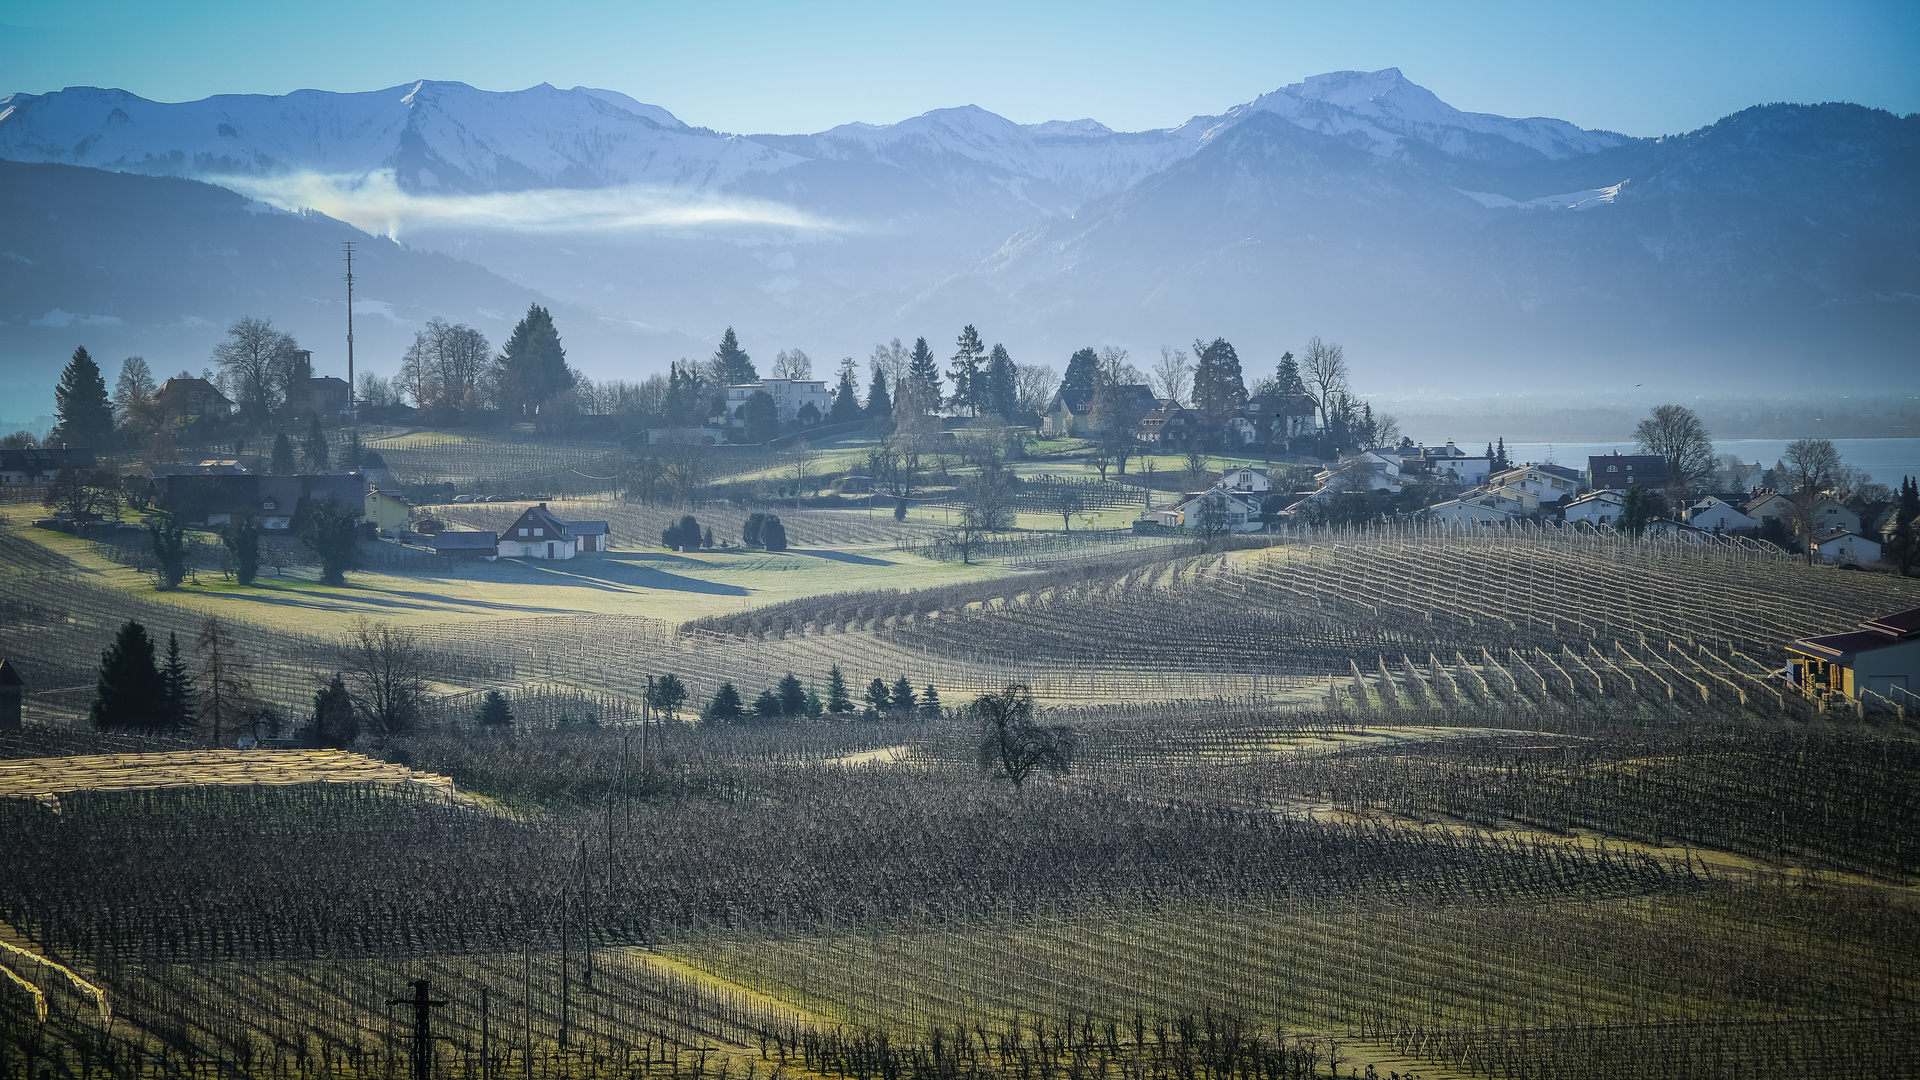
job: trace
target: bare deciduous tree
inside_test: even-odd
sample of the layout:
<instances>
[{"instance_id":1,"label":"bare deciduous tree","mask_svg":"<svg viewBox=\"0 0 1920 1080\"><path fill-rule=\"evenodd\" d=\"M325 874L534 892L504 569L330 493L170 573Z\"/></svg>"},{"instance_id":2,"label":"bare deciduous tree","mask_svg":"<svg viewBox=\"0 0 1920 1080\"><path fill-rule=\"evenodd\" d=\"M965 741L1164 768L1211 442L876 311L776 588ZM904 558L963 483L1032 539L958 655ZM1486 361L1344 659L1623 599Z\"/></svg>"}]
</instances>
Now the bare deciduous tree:
<instances>
[{"instance_id":1,"label":"bare deciduous tree","mask_svg":"<svg viewBox=\"0 0 1920 1080\"><path fill-rule=\"evenodd\" d=\"M229 328L227 336L213 351L213 358L220 368L243 413L254 418L262 417L280 407L296 361L297 343L291 335L274 329L271 319L248 317L237 319Z\"/></svg>"},{"instance_id":2,"label":"bare deciduous tree","mask_svg":"<svg viewBox=\"0 0 1920 1080\"><path fill-rule=\"evenodd\" d=\"M1711 437L1702 421L1692 410L1677 404L1658 405L1650 416L1639 422L1635 432L1637 447L1641 453L1662 456L1666 461L1669 490L1682 497L1698 492L1712 477L1715 459Z\"/></svg>"},{"instance_id":3,"label":"bare deciduous tree","mask_svg":"<svg viewBox=\"0 0 1920 1080\"><path fill-rule=\"evenodd\" d=\"M344 672L355 704L374 731L390 735L405 730L416 718L425 694L426 658L412 634L386 623L376 623L363 618L355 623L343 647Z\"/></svg>"},{"instance_id":4,"label":"bare deciduous tree","mask_svg":"<svg viewBox=\"0 0 1920 1080\"><path fill-rule=\"evenodd\" d=\"M209 617L201 625L196 642L200 660L194 679L199 717L209 725L215 746L220 743L224 729L248 713L253 708L254 690L250 677L251 663L218 618Z\"/></svg>"},{"instance_id":5,"label":"bare deciduous tree","mask_svg":"<svg viewBox=\"0 0 1920 1080\"><path fill-rule=\"evenodd\" d=\"M1133 385L1143 382L1142 373L1130 362L1128 350L1108 345L1099 352L1097 375L1098 384L1106 386Z\"/></svg>"},{"instance_id":6,"label":"bare deciduous tree","mask_svg":"<svg viewBox=\"0 0 1920 1080\"><path fill-rule=\"evenodd\" d=\"M1034 700L1030 688L1023 684L1011 684L999 692L981 695L968 708L983 729L976 759L981 771L1007 778L1017 789L1034 770L1040 769L1061 776L1069 771L1077 745L1077 735L1069 727L1040 725L1034 722Z\"/></svg>"},{"instance_id":7,"label":"bare deciduous tree","mask_svg":"<svg viewBox=\"0 0 1920 1080\"><path fill-rule=\"evenodd\" d=\"M1151 384L1157 397L1171 401L1176 405L1185 406L1191 385L1192 367L1186 351L1162 345L1160 352L1160 359L1154 366L1151 377Z\"/></svg>"},{"instance_id":8,"label":"bare deciduous tree","mask_svg":"<svg viewBox=\"0 0 1920 1080\"><path fill-rule=\"evenodd\" d=\"M774 378L798 380L810 380L812 377L810 357L802 350L796 348L789 350L782 350L776 356L772 374Z\"/></svg>"},{"instance_id":9,"label":"bare deciduous tree","mask_svg":"<svg viewBox=\"0 0 1920 1080\"><path fill-rule=\"evenodd\" d=\"M1016 397L1019 409L1025 414L1044 415L1060 382L1058 374L1052 366L1020 364L1016 368Z\"/></svg>"},{"instance_id":10,"label":"bare deciduous tree","mask_svg":"<svg viewBox=\"0 0 1920 1080\"><path fill-rule=\"evenodd\" d=\"M1309 340L1303 351L1299 366L1303 380L1313 391L1320 405L1322 428L1329 423L1328 402L1333 396L1345 394L1348 389L1348 371L1342 346L1336 343L1325 343L1317 335Z\"/></svg>"},{"instance_id":11,"label":"bare deciduous tree","mask_svg":"<svg viewBox=\"0 0 1920 1080\"><path fill-rule=\"evenodd\" d=\"M1782 459L1787 468L1790 490L1797 494L1808 495L1833 487L1844 466L1839 451L1829 439L1798 439L1788 444Z\"/></svg>"}]
</instances>

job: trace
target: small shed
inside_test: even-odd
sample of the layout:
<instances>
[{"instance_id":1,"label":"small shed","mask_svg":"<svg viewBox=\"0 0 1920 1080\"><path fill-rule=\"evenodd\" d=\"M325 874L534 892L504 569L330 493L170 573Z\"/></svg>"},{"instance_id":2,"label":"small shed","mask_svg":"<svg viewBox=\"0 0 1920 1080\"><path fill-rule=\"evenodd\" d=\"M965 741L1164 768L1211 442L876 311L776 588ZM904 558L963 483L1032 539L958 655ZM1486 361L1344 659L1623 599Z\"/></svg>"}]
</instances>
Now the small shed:
<instances>
[{"instance_id":1,"label":"small shed","mask_svg":"<svg viewBox=\"0 0 1920 1080\"><path fill-rule=\"evenodd\" d=\"M569 521L568 526L577 541L577 550L581 552L603 552L609 549L611 539L609 525L604 521Z\"/></svg>"},{"instance_id":2,"label":"small shed","mask_svg":"<svg viewBox=\"0 0 1920 1080\"><path fill-rule=\"evenodd\" d=\"M1864 621L1858 630L1792 641L1786 645L1794 681L1809 698L1833 695L1858 701L1867 693L1908 707L1920 702L1913 694L1920 685L1920 607Z\"/></svg>"},{"instance_id":3,"label":"small shed","mask_svg":"<svg viewBox=\"0 0 1920 1080\"><path fill-rule=\"evenodd\" d=\"M441 531L426 540L421 546L426 547L440 555L460 559L481 559L492 561L498 557L498 536L490 531Z\"/></svg>"}]
</instances>

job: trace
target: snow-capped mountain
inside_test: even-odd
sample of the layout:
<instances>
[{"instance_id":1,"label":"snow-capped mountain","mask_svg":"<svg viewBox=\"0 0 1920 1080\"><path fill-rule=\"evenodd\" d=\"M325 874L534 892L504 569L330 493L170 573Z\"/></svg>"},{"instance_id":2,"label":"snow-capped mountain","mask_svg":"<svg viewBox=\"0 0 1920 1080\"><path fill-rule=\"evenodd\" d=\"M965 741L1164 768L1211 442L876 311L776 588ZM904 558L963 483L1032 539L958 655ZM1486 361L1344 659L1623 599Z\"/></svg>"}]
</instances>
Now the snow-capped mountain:
<instances>
[{"instance_id":1,"label":"snow-capped mountain","mask_svg":"<svg viewBox=\"0 0 1920 1080\"><path fill-rule=\"evenodd\" d=\"M379 91L344 93L305 90L281 96L225 95L177 104L154 102L120 90L74 88L43 95L15 94L0 102L0 158L189 177L260 176L299 171L352 176L392 169L401 187L413 191L509 191L648 183L709 190L753 169L779 169L798 160L776 149L689 128L666 111L609 91L541 86L506 94L482 91L461 83L423 81Z\"/></svg>"}]
</instances>

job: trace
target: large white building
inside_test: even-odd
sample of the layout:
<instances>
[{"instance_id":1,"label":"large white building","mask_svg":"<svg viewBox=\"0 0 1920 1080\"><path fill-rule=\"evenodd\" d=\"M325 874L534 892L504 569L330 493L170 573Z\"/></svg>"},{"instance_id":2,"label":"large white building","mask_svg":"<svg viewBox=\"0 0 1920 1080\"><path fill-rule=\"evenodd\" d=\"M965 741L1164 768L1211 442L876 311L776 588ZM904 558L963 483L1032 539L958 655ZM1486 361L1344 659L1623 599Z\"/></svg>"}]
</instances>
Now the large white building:
<instances>
[{"instance_id":1,"label":"large white building","mask_svg":"<svg viewBox=\"0 0 1920 1080\"><path fill-rule=\"evenodd\" d=\"M811 421L816 423L827 416L832 405L831 394L824 381L814 381L768 378L756 383L727 386L724 402L725 426L741 427L740 411L755 392L765 392L773 399L779 421L785 425L801 419L800 414L807 405L814 406L815 414Z\"/></svg>"}]
</instances>

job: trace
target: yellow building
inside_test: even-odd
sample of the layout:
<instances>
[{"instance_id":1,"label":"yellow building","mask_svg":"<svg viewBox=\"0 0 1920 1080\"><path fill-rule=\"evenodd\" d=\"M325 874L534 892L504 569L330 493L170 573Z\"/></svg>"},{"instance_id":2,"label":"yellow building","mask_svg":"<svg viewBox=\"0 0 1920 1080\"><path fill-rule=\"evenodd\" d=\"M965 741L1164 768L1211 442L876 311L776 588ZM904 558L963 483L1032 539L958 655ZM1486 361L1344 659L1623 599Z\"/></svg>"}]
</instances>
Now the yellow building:
<instances>
[{"instance_id":1,"label":"yellow building","mask_svg":"<svg viewBox=\"0 0 1920 1080\"><path fill-rule=\"evenodd\" d=\"M372 488L365 495L364 520L373 523L378 531L383 534L392 535L409 530L413 506L400 497Z\"/></svg>"},{"instance_id":2,"label":"yellow building","mask_svg":"<svg viewBox=\"0 0 1920 1080\"><path fill-rule=\"evenodd\" d=\"M1920 691L1920 607L1862 622L1860 630L1793 641L1786 646L1796 683L1809 698L1833 695L1857 701L1867 694L1905 706L1916 704L1915 692Z\"/></svg>"}]
</instances>

